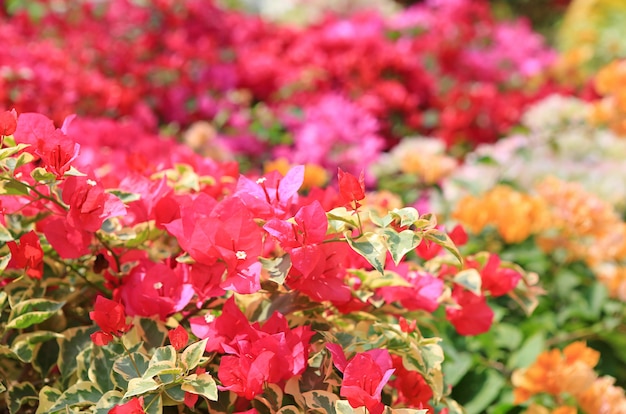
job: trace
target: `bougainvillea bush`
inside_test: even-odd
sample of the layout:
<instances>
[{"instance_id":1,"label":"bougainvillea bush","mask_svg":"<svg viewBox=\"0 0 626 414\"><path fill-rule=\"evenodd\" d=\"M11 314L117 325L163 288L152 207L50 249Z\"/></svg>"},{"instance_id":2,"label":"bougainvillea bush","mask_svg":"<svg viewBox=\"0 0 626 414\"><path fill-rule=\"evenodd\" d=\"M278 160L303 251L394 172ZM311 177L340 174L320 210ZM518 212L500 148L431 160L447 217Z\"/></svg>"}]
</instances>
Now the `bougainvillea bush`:
<instances>
[{"instance_id":1,"label":"bougainvillea bush","mask_svg":"<svg viewBox=\"0 0 626 414\"><path fill-rule=\"evenodd\" d=\"M292 167L284 176L274 171L262 176L239 175L236 163L218 163L164 138L138 135L131 125L68 118L59 129L44 114L4 112L2 116L2 193L2 285L2 395L9 412L161 412L169 407L212 412L353 412L459 412L442 373L443 347L436 333L443 325L453 326L461 335L475 335L488 331L495 320L488 298L509 295L531 311L536 277L488 252L463 258L455 245L467 242L461 227L446 234L432 214L401 206L391 208L382 197L364 192L364 179L339 170L336 187L302 189L305 167Z\"/></svg>"},{"instance_id":2,"label":"bougainvillea bush","mask_svg":"<svg viewBox=\"0 0 626 414\"><path fill-rule=\"evenodd\" d=\"M452 343L464 362L458 366L459 382L451 394L471 412L480 412L489 407L507 412L524 401L530 413L559 412L604 412L593 407L609 407L606 412L621 413L626 399L623 388L626 383L624 329L626 318L626 231L623 184L626 173L624 161L626 145L620 120L619 81L624 66L616 61L598 74L597 89L607 96L591 102L559 95L549 97L528 109L515 133L493 144L480 146L466 157L461 165L447 154L440 141L426 138L408 139L385 156L376 170L381 187L402 192L407 201L427 205L442 214L441 222L452 220L463 225L471 239L461 250L467 254L486 249L538 273L544 293L531 319L504 304L494 309L503 315L499 325L490 332L475 338L462 338L453 333L443 343ZM474 349L479 355L468 353L468 349Z\"/></svg>"},{"instance_id":3,"label":"bougainvillea bush","mask_svg":"<svg viewBox=\"0 0 626 414\"><path fill-rule=\"evenodd\" d=\"M259 17L223 8L204 0L138 2L127 0L101 2L29 1L37 16L31 17L18 1L1 18L0 41L8 48L0 56L0 100L5 109L46 114L58 123L71 114L132 118L154 132L157 125L172 124L186 127L194 121L210 121L234 152L265 161L286 155L292 163L315 162L338 157L325 151L309 155L308 140L329 136L342 146L354 146L354 141L368 141L373 151L390 147L409 134L434 134L451 146L472 147L481 142L493 142L517 122L524 107L549 92L561 89L545 73L557 55L525 21L496 21L487 2L462 0L449 2L427 1L386 17L373 11L343 16L331 14L313 24L300 28L263 21ZM347 122L346 128L338 128L336 118ZM359 169L343 168L358 176ZM371 153L361 159L373 159Z\"/></svg>"}]
</instances>

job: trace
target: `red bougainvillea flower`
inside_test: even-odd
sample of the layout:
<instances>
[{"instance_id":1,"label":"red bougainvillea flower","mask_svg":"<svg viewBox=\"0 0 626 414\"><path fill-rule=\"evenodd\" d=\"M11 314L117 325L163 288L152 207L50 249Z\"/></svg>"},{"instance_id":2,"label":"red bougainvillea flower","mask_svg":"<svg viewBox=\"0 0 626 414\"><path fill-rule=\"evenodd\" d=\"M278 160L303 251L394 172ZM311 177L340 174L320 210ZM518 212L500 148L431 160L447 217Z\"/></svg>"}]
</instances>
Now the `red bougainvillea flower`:
<instances>
[{"instance_id":1,"label":"red bougainvillea flower","mask_svg":"<svg viewBox=\"0 0 626 414\"><path fill-rule=\"evenodd\" d=\"M7 267L12 268L21 268L25 269L27 275L33 278L41 279L43 272L43 259L44 255L40 243L39 238L33 230L21 236L19 240L19 244L14 241L6 242L11 252L11 259L9 262Z\"/></svg>"},{"instance_id":2,"label":"red bougainvillea flower","mask_svg":"<svg viewBox=\"0 0 626 414\"><path fill-rule=\"evenodd\" d=\"M501 296L506 294L515 288L522 277L521 274L513 269L505 268L500 268L501 260L497 254L490 254L488 259L484 266L474 260L468 259L466 262L468 267L477 269L480 273L482 281L482 290L489 292L494 296Z\"/></svg>"},{"instance_id":3,"label":"red bougainvillea flower","mask_svg":"<svg viewBox=\"0 0 626 414\"><path fill-rule=\"evenodd\" d=\"M427 239L423 239L416 249L416 253L425 260L429 260L437 256L443 250L442 246ZM468 239L467 234L464 229L461 225L457 225L447 234L456 246L461 246L467 243Z\"/></svg>"},{"instance_id":4,"label":"red bougainvillea flower","mask_svg":"<svg viewBox=\"0 0 626 414\"><path fill-rule=\"evenodd\" d=\"M494 316L493 310L489 307L484 296L479 296L459 286L455 286L451 297L456 301L459 307L451 306L446 307L446 317L452 324L460 335L477 335L486 332L490 329Z\"/></svg>"},{"instance_id":5,"label":"red bougainvillea flower","mask_svg":"<svg viewBox=\"0 0 626 414\"><path fill-rule=\"evenodd\" d=\"M178 351L184 348L187 344L189 336L185 328L181 324L173 330L168 330L168 337L172 346Z\"/></svg>"},{"instance_id":6,"label":"red bougainvillea flower","mask_svg":"<svg viewBox=\"0 0 626 414\"><path fill-rule=\"evenodd\" d=\"M143 397L136 397L131 399L131 400L124 404L118 405L109 411L109 414L144 414L145 412L143 408Z\"/></svg>"},{"instance_id":7,"label":"red bougainvillea flower","mask_svg":"<svg viewBox=\"0 0 626 414\"><path fill-rule=\"evenodd\" d=\"M125 307L121 304L98 295L94 306L94 310L89 313L90 318L99 326L101 330L91 335L92 341L99 346L104 346L113 340L114 336L120 336L129 330L131 325L126 323Z\"/></svg>"},{"instance_id":8,"label":"red bougainvillea flower","mask_svg":"<svg viewBox=\"0 0 626 414\"><path fill-rule=\"evenodd\" d=\"M11 135L15 132L17 125L17 115L15 110L10 111L6 111L0 112L0 136L7 136Z\"/></svg>"},{"instance_id":9,"label":"red bougainvillea flower","mask_svg":"<svg viewBox=\"0 0 626 414\"><path fill-rule=\"evenodd\" d=\"M348 362L340 345L336 344L326 344L327 348L331 353L335 367L343 373L343 380L340 392L341 397L346 397L352 408L365 406L371 414L382 414L385 406L381 401L381 391L390 378L394 371L390 354L386 349L376 349L357 354Z\"/></svg>"},{"instance_id":10,"label":"red bougainvillea flower","mask_svg":"<svg viewBox=\"0 0 626 414\"><path fill-rule=\"evenodd\" d=\"M393 388L398 391L398 395L396 403L411 407L420 409L427 408L433 412L429 402L433 396L433 392L426 382L423 376L418 371L408 370L405 368L401 357L396 355L391 356L395 373L395 378L389 383Z\"/></svg>"},{"instance_id":11,"label":"red bougainvillea flower","mask_svg":"<svg viewBox=\"0 0 626 414\"><path fill-rule=\"evenodd\" d=\"M339 168L338 171L338 182L341 201L345 207L347 206L355 210L359 208L360 204L357 202L365 198L364 172L363 171L358 179L353 175L345 172Z\"/></svg>"}]
</instances>

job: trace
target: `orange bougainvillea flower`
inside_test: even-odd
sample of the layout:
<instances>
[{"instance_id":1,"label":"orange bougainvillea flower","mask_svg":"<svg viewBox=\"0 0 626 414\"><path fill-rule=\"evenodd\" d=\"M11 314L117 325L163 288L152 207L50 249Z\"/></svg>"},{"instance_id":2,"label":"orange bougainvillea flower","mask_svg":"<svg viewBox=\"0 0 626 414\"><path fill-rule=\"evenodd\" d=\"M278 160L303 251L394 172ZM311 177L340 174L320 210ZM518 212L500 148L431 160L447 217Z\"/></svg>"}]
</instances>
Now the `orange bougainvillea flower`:
<instances>
[{"instance_id":1,"label":"orange bougainvillea flower","mask_svg":"<svg viewBox=\"0 0 626 414\"><path fill-rule=\"evenodd\" d=\"M578 402L583 411L587 413L618 414L622 414L626 413L626 399L624 389L614 385L615 378L605 376L598 379L584 392L578 397Z\"/></svg>"},{"instance_id":2,"label":"orange bougainvillea flower","mask_svg":"<svg viewBox=\"0 0 626 414\"><path fill-rule=\"evenodd\" d=\"M575 342L566 347L562 352L557 349L546 351L540 354L532 365L526 369L518 370L513 373L512 381L514 386L514 398L516 403L521 403L527 400L535 394L545 393L555 396L565 393L572 395L579 395L589 387L597 377L593 370L599 359L599 353L587 347L584 342Z\"/></svg>"},{"instance_id":3,"label":"orange bougainvillea flower","mask_svg":"<svg viewBox=\"0 0 626 414\"><path fill-rule=\"evenodd\" d=\"M498 232L507 243L518 243L546 228L549 221L547 205L539 198L516 191L509 186L498 185L480 197L467 196L460 201L453 217L460 222L473 233L478 233L490 225L495 227Z\"/></svg>"}]
</instances>

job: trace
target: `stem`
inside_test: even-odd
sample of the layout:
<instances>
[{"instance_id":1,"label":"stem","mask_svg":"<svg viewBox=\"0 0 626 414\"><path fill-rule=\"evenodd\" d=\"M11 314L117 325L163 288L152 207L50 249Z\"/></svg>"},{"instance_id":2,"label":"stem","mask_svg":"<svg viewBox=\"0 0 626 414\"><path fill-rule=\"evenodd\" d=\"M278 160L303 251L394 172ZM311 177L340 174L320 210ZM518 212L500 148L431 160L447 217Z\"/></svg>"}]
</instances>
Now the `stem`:
<instances>
[{"instance_id":1,"label":"stem","mask_svg":"<svg viewBox=\"0 0 626 414\"><path fill-rule=\"evenodd\" d=\"M0 175L0 179L11 182L18 182L27 188L41 198L41 199L45 199L52 202L60 207L65 210L69 210L69 207L55 198L51 196L46 195L42 193L33 186L29 184L11 177L1 177Z\"/></svg>"},{"instance_id":2,"label":"stem","mask_svg":"<svg viewBox=\"0 0 626 414\"><path fill-rule=\"evenodd\" d=\"M60 264L64 265L85 281L85 283L100 292L108 295L110 293L104 287L97 284L89 280L86 276L81 273L79 268L75 265L65 262L59 258L52 257L53 260Z\"/></svg>"},{"instance_id":3,"label":"stem","mask_svg":"<svg viewBox=\"0 0 626 414\"><path fill-rule=\"evenodd\" d=\"M125 351L129 357L130 360L139 377L143 376L142 375L138 368L134 359L131 353L130 353L128 349L123 342L123 340L124 339L120 338L120 342Z\"/></svg>"}]
</instances>

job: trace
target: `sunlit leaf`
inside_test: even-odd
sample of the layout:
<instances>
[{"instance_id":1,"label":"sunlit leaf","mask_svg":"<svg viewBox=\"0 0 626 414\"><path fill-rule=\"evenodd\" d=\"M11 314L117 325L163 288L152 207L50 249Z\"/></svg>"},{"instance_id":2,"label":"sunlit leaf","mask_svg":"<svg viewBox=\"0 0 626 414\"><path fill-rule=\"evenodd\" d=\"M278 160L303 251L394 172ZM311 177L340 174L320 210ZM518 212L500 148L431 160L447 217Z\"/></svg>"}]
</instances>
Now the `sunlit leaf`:
<instances>
[{"instance_id":1,"label":"sunlit leaf","mask_svg":"<svg viewBox=\"0 0 626 414\"><path fill-rule=\"evenodd\" d=\"M7 328L23 329L42 322L48 319L58 312L66 302L59 302L41 298L31 299L20 302L13 308L7 324Z\"/></svg>"},{"instance_id":2,"label":"sunlit leaf","mask_svg":"<svg viewBox=\"0 0 626 414\"><path fill-rule=\"evenodd\" d=\"M199 375L191 375L185 379L181 388L185 391L195 394L201 395L209 400L216 401L218 398L217 387L215 381L210 374L206 373Z\"/></svg>"}]
</instances>

